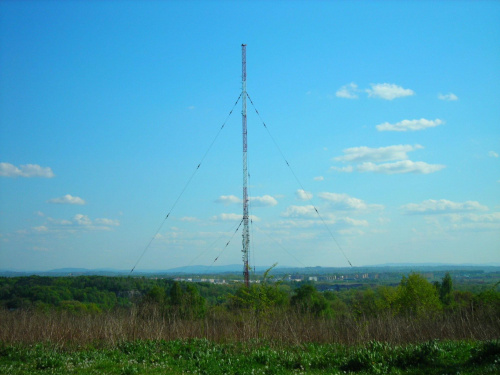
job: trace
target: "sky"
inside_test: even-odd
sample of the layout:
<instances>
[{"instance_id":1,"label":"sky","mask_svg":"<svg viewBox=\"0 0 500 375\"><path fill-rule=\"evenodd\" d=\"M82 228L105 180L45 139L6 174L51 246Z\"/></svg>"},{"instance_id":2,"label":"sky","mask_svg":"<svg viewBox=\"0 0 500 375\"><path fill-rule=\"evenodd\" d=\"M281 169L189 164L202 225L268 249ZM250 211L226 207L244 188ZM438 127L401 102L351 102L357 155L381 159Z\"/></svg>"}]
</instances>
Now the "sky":
<instances>
[{"instance_id":1,"label":"sky","mask_svg":"<svg viewBox=\"0 0 500 375\"><path fill-rule=\"evenodd\" d=\"M0 269L49 270L63 267L156 270L192 265L216 266L241 263L242 173L242 43L247 44L248 178L251 222L250 264L255 266L338 267L399 263L500 264L500 2L496 1L79 1L1 1L0 6Z\"/></svg>"}]
</instances>

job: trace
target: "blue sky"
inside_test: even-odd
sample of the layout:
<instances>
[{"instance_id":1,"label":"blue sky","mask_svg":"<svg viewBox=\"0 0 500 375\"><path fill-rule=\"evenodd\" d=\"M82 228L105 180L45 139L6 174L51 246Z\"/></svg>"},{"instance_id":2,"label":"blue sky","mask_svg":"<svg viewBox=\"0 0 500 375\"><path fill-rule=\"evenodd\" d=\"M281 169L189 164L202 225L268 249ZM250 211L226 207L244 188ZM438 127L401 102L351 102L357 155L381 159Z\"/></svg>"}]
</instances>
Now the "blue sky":
<instances>
[{"instance_id":1,"label":"blue sky","mask_svg":"<svg viewBox=\"0 0 500 375\"><path fill-rule=\"evenodd\" d=\"M247 43L247 90L256 108L248 102L248 152L251 229L250 264L294 266L347 266L347 257L354 266L395 262L500 263L500 74L500 2L486 1L429 2L359 1L265 1L35 2L1 1L0 12L0 268L39 270L67 267L131 269L154 237L136 269L164 269L192 264L219 265L241 263L241 231L234 234L242 215L241 101L229 115L241 91L241 43ZM194 175L167 220L163 221L195 171ZM225 122L209 153L203 157Z\"/></svg>"}]
</instances>

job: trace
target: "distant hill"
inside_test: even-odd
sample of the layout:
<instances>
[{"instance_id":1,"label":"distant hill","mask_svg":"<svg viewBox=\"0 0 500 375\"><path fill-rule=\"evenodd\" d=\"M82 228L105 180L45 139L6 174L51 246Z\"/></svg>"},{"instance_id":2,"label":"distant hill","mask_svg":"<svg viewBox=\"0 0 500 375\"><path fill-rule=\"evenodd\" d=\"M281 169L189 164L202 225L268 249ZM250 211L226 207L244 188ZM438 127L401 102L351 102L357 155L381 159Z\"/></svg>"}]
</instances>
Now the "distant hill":
<instances>
[{"instance_id":1,"label":"distant hill","mask_svg":"<svg viewBox=\"0 0 500 375\"><path fill-rule=\"evenodd\" d=\"M387 264L371 265L356 267L292 267L278 266L273 269L272 274L301 274L316 275L336 273L343 273L347 274L365 272L397 272L408 273L412 271L421 272L449 271L458 270L478 270L488 272L500 272L500 263L482 264L454 264L432 263L385 263ZM238 274L242 273L242 264L234 264L232 265L212 266L198 265L179 267L164 270L160 269L139 269L134 271L133 276L144 275L193 275ZM46 276L70 276L89 275L112 276L126 276L130 275L130 270L122 270L107 268L96 269L76 268L61 268L45 271L0 270L0 276L10 277L35 275ZM257 274L264 273L270 266L256 266L254 269Z\"/></svg>"}]
</instances>

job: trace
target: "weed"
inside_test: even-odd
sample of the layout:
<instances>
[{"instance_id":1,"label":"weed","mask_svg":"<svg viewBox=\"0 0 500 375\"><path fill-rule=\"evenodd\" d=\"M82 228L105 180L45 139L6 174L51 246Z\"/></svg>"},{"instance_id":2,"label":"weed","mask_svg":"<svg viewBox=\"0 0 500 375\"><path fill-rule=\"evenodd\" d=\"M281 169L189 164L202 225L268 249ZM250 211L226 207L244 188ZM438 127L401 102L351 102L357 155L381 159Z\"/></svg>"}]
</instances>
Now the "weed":
<instances>
[{"instance_id":1,"label":"weed","mask_svg":"<svg viewBox=\"0 0 500 375\"><path fill-rule=\"evenodd\" d=\"M500 365L500 340L495 340L493 341L488 341L481 344L478 348L474 348L471 352L471 356L468 362L472 364L481 363L492 363Z\"/></svg>"}]
</instances>

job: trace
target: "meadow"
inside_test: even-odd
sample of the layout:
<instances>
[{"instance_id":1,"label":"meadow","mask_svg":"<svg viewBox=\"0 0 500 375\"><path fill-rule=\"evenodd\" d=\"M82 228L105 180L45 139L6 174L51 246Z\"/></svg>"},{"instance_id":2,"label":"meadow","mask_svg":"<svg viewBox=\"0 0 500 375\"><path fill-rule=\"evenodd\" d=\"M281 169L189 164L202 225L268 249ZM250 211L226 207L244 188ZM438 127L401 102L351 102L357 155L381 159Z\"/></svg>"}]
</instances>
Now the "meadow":
<instances>
[{"instance_id":1,"label":"meadow","mask_svg":"<svg viewBox=\"0 0 500 375\"><path fill-rule=\"evenodd\" d=\"M0 312L0 374L7 374L307 374L496 374L500 373L500 295L496 286L484 288L476 293L454 290L451 278L445 277L441 282L431 283L417 273L403 277L398 287L386 287L341 293L319 292L313 285L303 284L293 289L269 280L251 286L226 289L164 280L97 278L24 278L0 280L0 299L4 302Z\"/></svg>"},{"instance_id":2,"label":"meadow","mask_svg":"<svg viewBox=\"0 0 500 375\"><path fill-rule=\"evenodd\" d=\"M215 343L205 339L185 340L147 340L125 341L112 346L96 347L91 345L64 347L49 343L26 345L17 344L0 346L0 373L5 374L199 374L343 374L349 373L372 374L498 374L500 366L500 341L473 342L467 341L431 341L420 344L392 345L374 341L354 346L306 343L294 346L256 340L230 343Z\"/></svg>"}]
</instances>

